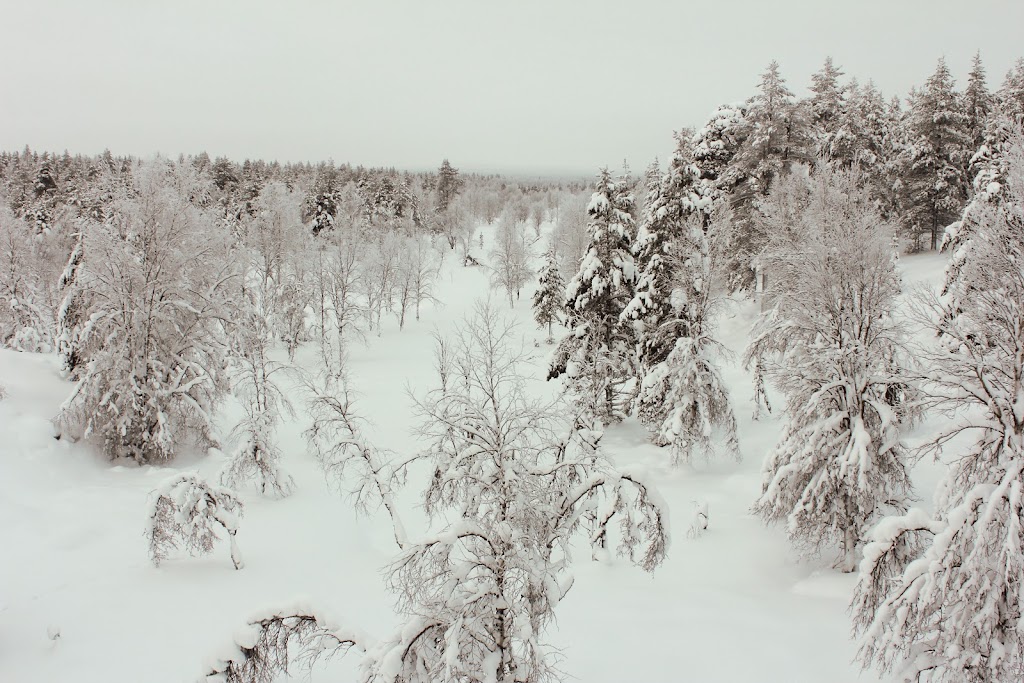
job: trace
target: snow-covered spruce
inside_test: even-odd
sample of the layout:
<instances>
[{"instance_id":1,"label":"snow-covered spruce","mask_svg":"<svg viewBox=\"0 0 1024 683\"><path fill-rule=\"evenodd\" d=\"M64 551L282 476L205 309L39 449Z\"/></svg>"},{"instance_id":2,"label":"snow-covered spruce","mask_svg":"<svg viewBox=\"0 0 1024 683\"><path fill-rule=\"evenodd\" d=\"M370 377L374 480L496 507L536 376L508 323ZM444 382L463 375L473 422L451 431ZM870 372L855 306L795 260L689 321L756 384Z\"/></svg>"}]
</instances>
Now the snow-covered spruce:
<instances>
[{"instance_id":1,"label":"snow-covered spruce","mask_svg":"<svg viewBox=\"0 0 1024 683\"><path fill-rule=\"evenodd\" d=\"M664 360L671 350L680 331L677 326L662 326L663 321L670 316L672 292L675 284L674 271L679 255L678 241L686 229L683 223L696 212L702 201L698 196L695 187L699 172L693 164L689 141L685 136L677 135L677 147L664 178L657 177L655 168L648 174L648 182L652 183L633 247L633 251L638 275L634 295L621 314L624 321L636 321L640 322L638 362L645 370Z\"/></svg>"},{"instance_id":2,"label":"snow-covered spruce","mask_svg":"<svg viewBox=\"0 0 1024 683\"><path fill-rule=\"evenodd\" d=\"M608 170L604 168L599 175L597 186L588 206L590 246L567 289L565 306L569 333L560 343L552 359L548 375L549 380L566 375L566 386L581 411L607 424L622 419L627 412L629 395L624 386L635 374L635 334L631 324L620 320L623 310L632 298L637 275L631 250L634 220L631 214L634 198L613 181Z\"/></svg>"},{"instance_id":3,"label":"snow-covered spruce","mask_svg":"<svg viewBox=\"0 0 1024 683\"><path fill-rule=\"evenodd\" d=\"M110 457L127 457L142 463L170 460L182 440L193 436L212 444L212 408L228 389L222 361L226 355L225 322L229 316L229 285L236 281L237 271L226 237L187 198L202 187L188 167L173 166L159 159L135 167L132 187L116 204L110 224L93 226L85 235L85 256L77 276L79 285L90 292L79 339L87 363L73 392L62 407L58 420L70 431L99 437Z\"/></svg>"},{"instance_id":4,"label":"snow-covered spruce","mask_svg":"<svg viewBox=\"0 0 1024 683\"><path fill-rule=\"evenodd\" d=\"M763 358L768 376L786 396L786 421L780 440L765 460L763 491L752 509L767 522L785 521L791 540L810 551L837 541L843 549L839 563L846 572L855 569L858 546L872 524L885 514L903 511L911 487L900 437L901 412L886 402L890 388L900 380L894 374L894 360L902 355L902 332L892 313L900 288L892 242L894 228L883 221L853 175L821 168L809 179L793 176L783 178L761 209L769 226L769 241L761 259L769 276L765 302L771 305L755 325L746 359Z\"/></svg>"},{"instance_id":5,"label":"snow-covered spruce","mask_svg":"<svg viewBox=\"0 0 1024 683\"><path fill-rule=\"evenodd\" d=\"M80 226L75 243L58 283L58 291L61 297L61 303L57 313L56 325L57 329L56 349L61 361L61 372L71 379L77 379L83 361L80 350L80 331L83 323L82 314L86 306L85 300L86 294L77 284L77 277L84 257L83 230L84 226Z\"/></svg>"},{"instance_id":6,"label":"snow-covered spruce","mask_svg":"<svg viewBox=\"0 0 1024 683\"><path fill-rule=\"evenodd\" d=\"M159 487L148 514L146 533L151 560L157 567L173 550L182 549L193 555L212 553L214 543L220 539L216 532L217 526L227 533L230 546L230 554L235 569L243 568L243 561L235 539L243 506L235 493L228 488L207 483L196 474L186 473L170 478Z\"/></svg>"},{"instance_id":7,"label":"snow-covered spruce","mask_svg":"<svg viewBox=\"0 0 1024 683\"><path fill-rule=\"evenodd\" d=\"M661 498L637 473L614 471L597 446L599 434L578 426L554 405L539 405L526 395L521 368L526 360L513 326L483 304L459 331L454 343L455 379L417 401L434 471L426 497L426 511L435 518L451 520L442 531L410 545L388 570L389 584L407 621L403 629L368 653L370 681L407 683L546 680L553 672L542 637L559 601L571 585L569 543L573 536L584 533L595 546L609 543L610 527L617 520L619 551L649 571L663 560L668 542L667 511Z\"/></svg>"},{"instance_id":8,"label":"snow-covered spruce","mask_svg":"<svg viewBox=\"0 0 1024 683\"><path fill-rule=\"evenodd\" d=\"M922 384L928 403L948 417L947 427L924 448L937 456L963 435L975 434L975 442L956 454L936 499L937 518L931 519L919 512L880 522L866 548L852 608L856 630L862 635L859 657L864 664L897 671L907 680L941 683L993 683L1020 679L1024 666L1024 591L1024 398L1024 273L1019 256L1024 252L1024 160L1019 151L1011 154L998 196L972 209L973 230L960 247L957 268L950 271L949 298L926 300L920 312L925 323L937 334L935 346L920 352L927 371Z\"/></svg>"},{"instance_id":9,"label":"snow-covered spruce","mask_svg":"<svg viewBox=\"0 0 1024 683\"><path fill-rule=\"evenodd\" d=\"M250 616L246 628L235 635L233 645L214 658L203 681L207 683L275 683L282 672L291 672L297 667L309 668L319 660L346 653L351 649L363 650L366 646L366 636L341 628L305 604L296 604Z\"/></svg>"},{"instance_id":10,"label":"snow-covered spruce","mask_svg":"<svg viewBox=\"0 0 1024 683\"><path fill-rule=\"evenodd\" d=\"M673 462L688 462L696 451L708 457L714 452L714 432L720 432L725 449L735 460L740 458L736 422L728 390L716 364L715 355L722 352L722 346L712 338L712 318L715 302L711 292L715 260L706 234L699 218L692 216L681 221L670 253L663 255L670 269L662 278L663 286L671 290L671 298L660 308L657 331L643 327L652 352L669 341L667 356L645 368L634 403L639 419L655 432L655 443L672 446ZM649 362L658 356L647 356Z\"/></svg>"},{"instance_id":11,"label":"snow-covered spruce","mask_svg":"<svg viewBox=\"0 0 1024 683\"><path fill-rule=\"evenodd\" d=\"M555 250L553 245L546 254L544 267L541 271L537 288L534 294L532 303L534 318L538 325L542 327L547 327L547 340L549 344L553 342L552 325L560 320L565 298L565 284L562 278Z\"/></svg>"}]
</instances>

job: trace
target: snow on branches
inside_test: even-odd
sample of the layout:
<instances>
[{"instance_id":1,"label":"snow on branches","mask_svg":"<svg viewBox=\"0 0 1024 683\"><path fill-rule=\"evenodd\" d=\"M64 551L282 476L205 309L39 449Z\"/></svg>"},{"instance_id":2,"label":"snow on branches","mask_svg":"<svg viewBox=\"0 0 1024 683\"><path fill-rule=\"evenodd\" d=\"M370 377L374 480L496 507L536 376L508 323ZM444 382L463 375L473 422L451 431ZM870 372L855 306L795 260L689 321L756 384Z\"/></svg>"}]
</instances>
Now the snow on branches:
<instances>
[{"instance_id":1,"label":"snow on branches","mask_svg":"<svg viewBox=\"0 0 1024 683\"><path fill-rule=\"evenodd\" d=\"M643 336L649 349L665 349L659 353L646 356L647 363L634 403L638 418L655 432L655 443L671 446L674 461L689 461L695 451L709 456L714 450L713 438L716 431L721 431L727 452L738 460L740 456L735 419L728 390L717 366L715 356L722 348L712 337L712 318L715 302L710 291L715 268L714 254L699 219L692 216L681 219L672 245L662 257L670 265L669 274L663 275L664 285L671 292L660 312L656 329L645 327Z\"/></svg>"},{"instance_id":2,"label":"snow on branches","mask_svg":"<svg viewBox=\"0 0 1024 683\"><path fill-rule=\"evenodd\" d=\"M565 418L555 405L539 405L527 396L519 368L527 360L512 325L483 303L460 330L453 346L454 378L417 401L434 470L425 500L427 513L452 520L442 531L407 547L389 569L389 583L407 620L407 627L369 653L374 681L451 681L542 680L552 672L541 636L571 582L568 572L570 537L584 533L596 547L609 543L610 523L619 521L619 552L649 571L663 560L668 542L667 511L662 500L638 473L614 471L597 446L599 434Z\"/></svg>"},{"instance_id":3,"label":"snow on branches","mask_svg":"<svg viewBox=\"0 0 1024 683\"><path fill-rule=\"evenodd\" d=\"M985 683L1019 680L1024 667L1024 468L1024 266L1024 156L1012 156L998 197L971 209L973 226L949 283L952 296L940 300L932 295L920 303L919 318L936 333L936 345L921 352L926 371L921 384L926 403L948 417L947 427L923 449L938 456L960 435L975 434L974 442L956 455L936 498L936 519L917 514L882 521L866 549L852 608L857 631L862 635L860 661L886 671L895 669L908 680L926 680L936 683Z\"/></svg>"},{"instance_id":4,"label":"snow on branches","mask_svg":"<svg viewBox=\"0 0 1024 683\"><path fill-rule=\"evenodd\" d=\"M567 325L571 331L557 347L549 371L549 380L565 374L567 387L581 410L607 424L620 419L626 414L626 398L622 386L634 375L635 357L635 335L631 325L619 319L632 297L637 275L631 248L633 198L621 184L613 181L607 168L600 174L597 186L588 206L590 245L566 291Z\"/></svg>"},{"instance_id":5,"label":"snow on branches","mask_svg":"<svg viewBox=\"0 0 1024 683\"><path fill-rule=\"evenodd\" d=\"M77 273L77 285L90 293L77 339L85 363L74 391L62 407L58 419L71 430L100 437L109 456L131 458L143 464L171 459L180 441L192 435L212 444L212 408L227 390L223 362L226 352L225 330L229 286L238 276L227 240L187 197L202 187L186 168L158 160L135 167L133 188L119 200L110 223L94 226L84 234L84 259Z\"/></svg>"},{"instance_id":6,"label":"snow on branches","mask_svg":"<svg viewBox=\"0 0 1024 683\"><path fill-rule=\"evenodd\" d=\"M233 434L238 443L222 474L222 483L235 489L248 480L255 480L262 493L282 497L289 495L294 487L294 482L290 476L281 471L279 464L281 456L274 434L282 412L294 415L292 406L275 381L275 377L287 367L271 359L272 328L268 281L256 278L244 292L236 315L238 319L232 329L231 358L234 371L234 391L240 400L245 411L245 417L234 427Z\"/></svg>"},{"instance_id":7,"label":"snow on branches","mask_svg":"<svg viewBox=\"0 0 1024 683\"><path fill-rule=\"evenodd\" d=\"M312 424L305 433L308 444L315 452L325 472L338 486L352 490L357 510L364 512L377 505L383 505L391 517L395 540L400 549L408 544L404 526L394 501L394 491L404 483L406 462L396 466L391 461L388 453L377 448L364 434L364 421L354 409L352 393L343 366L339 365L325 369L318 380L306 380Z\"/></svg>"},{"instance_id":8,"label":"snow on branches","mask_svg":"<svg viewBox=\"0 0 1024 683\"><path fill-rule=\"evenodd\" d=\"M235 569L243 568L243 561L235 539L243 505L234 492L227 488L209 484L195 474L185 473L174 477L164 483L157 491L156 497L149 511L146 532L151 560L157 567L174 550L183 549L194 555L210 553L219 537L216 532L217 526L228 534L231 558Z\"/></svg>"},{"instance_id":9,"label":"snow on branches","mask_svg":"<svg viewBox=\"0 0 1024 683\"><path fill-rule=\"evenodd\" d=\"M280 674L292 671L296 665L310 667L320 659L346 653L352 648L361 649L365 648L365 637L339 627L309 607L299 604L255 615L250 618L245 629L236 634L233 646L216 658L203 680L207 683L274 683Z\"/></svg>"},{"instance_id":10,"label":"snow on branches","mask_svg":"<svg viewBox=\"0 0 1024 683\"><path fill-rule=\"evenodd\" d=\"M763 491L753 510L767 522L785 521L791 540L812 550L834 541L842 544L844 570L852 571L856 563L856 550L871 524L887 511L901 511L911 489L899 432L905 410L900 401L891 406L893 386L900 385L898 361L902 354L902 331L891 315L900 287L892 246L893 227L882 220L854 175L821 168L809 180L795 176L784 177L761 208L769 239L760 259L770 278L765 297L770 306L757 323L746 356L747 363L763 361L768 375L786 396L786 422L780 440L765 461Z\"/></svg>"}]
</instances>

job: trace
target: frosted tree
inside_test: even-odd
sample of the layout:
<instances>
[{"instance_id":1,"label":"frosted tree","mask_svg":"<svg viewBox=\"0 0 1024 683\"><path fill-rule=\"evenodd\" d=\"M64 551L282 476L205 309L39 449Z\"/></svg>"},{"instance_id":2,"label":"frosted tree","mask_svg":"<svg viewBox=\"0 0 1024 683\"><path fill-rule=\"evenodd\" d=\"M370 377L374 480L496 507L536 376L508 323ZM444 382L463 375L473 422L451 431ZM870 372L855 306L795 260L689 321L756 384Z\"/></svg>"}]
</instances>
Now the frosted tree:
<instances>
[{"instance_id":1,"label":"frosted tree","mask_svg":"<svg viewBox=\"0 0 1024 683\"><path fill-rule=\"evenodd\" d=\"M740 456L735 418L728 390L717 366L716 355L722 355L721 345L713 338L712 320L715 303L712 291L714 273L718 254L712 250L699 218L692 216L681 221L671 254L671 279L663 283L671 292L667 307L660 322L659 331L671 344L665 357L645 368L635 402L638 418L654 432L656 444L672 446L673 462L689 462L694 452L710 456L714 451L714 434L720 432L726 451L738 460Z\"/></svg>"},{"instance_id":2,"label":"frosted tree","mask_svg":"<svg viewBox=\"0 0 1024 683\"><path fill-rule=\"evenodd\" d=\"M392 520L396 544L403 549L407 544L406 532L394 500L394 494L404 482L407 462L394 464L388 453L377 448L365 434L365 421L356 411L343 360L326 365L317 378L307 378L305 384L312 424L305 433L306 442L314 452L325 472L335 485L352 493L357 511L364 513L382 504Z\"/></svg>"},{"instance_id":3,"label":"frosted tree","mask_svg":"<svg viewBox=\"0 0 1024 683\"><path fill-rule=\"evenodd\" d=\"M417 401L434 471L426 497L426 512L447 522L443 530L410 546L390 567L389 582L408 621L400 632L369 652L367 680L412 682L441 681L543 681L552 673L542 636L572 581L568 574L570 539L579 534L602 546L612 533L611 524L618 521L619 551L649 571L660 563L666 550L666 512L655 492L636 474L612 469L596 444L598 434L574 428L553 406L541 405L526 394L521 368L527 361L517 343L515 329L485 305L460 329L453 348L457 380Z\"/></svg>"},{"instance_id":4,"label":"frosted tree","mask_svg":"<svg viewBox=\"0 0 1024 683\"><path fill-rule=\"evenodd\" d=\"M928 235L931 249L937 249L944 229L957 219L965 204L969 185L966 175L966 167L973 150L969 150L969 133L961 99L955 90L953 78L944 59L940 59L935 71L920 90L912 94L910 99L907 125L908 139L902 155L904 174L904 223L914 236Z\"/></svg>"},{"instance_id":5,"label":"frosted tree","mask_svg":"<svg viewBox=\"0 0 1024 683\"><path fill-rule=\"evenodd\" d=\"M276 441L275 432L283 413L295 416L292 407L276 380L286 367L270 357L273 338L267 299L267 284L254 277L235 311L236 323L231 329L231 363L233 367L233 389L245 412L245 416L235 427L232 434L237 444L221 476L221 483L235 490L248 481L254 481L263 494L281 497L289 495L294 487L293 479L279 468L281 453Z\"/></svg>"},{"instance_id":6,"label":"frosted tree","mask_svg":"<svg viewBox=\"0 0 1024 683\"><path fill-rule=\"evenodd\" d=\"M768 455L763 468L763 490L753 509L765 522L784 522L792 542L812 551L837 541L843 549L838 565L851 572L856 564L858 547L871 525L886 513L902 510L911 488L899 432L903 412L892 407L886 396L899 381L898 366L902 351L902 332L892 313L900 288L893 246L894 227L883 221L855 175L821 168L808 180L793 176L784 179L772 194L793 197L793 201L766 202L761 211L786 213L782 216L769 216L776 226L762 257L772 275L765 296L770 305L755 326L746 359L764 359L767 375L786 396L785 423L780 440Z\"/></svg>"},{"instance_id":7,"label":"frosted tree","mask_svg":"<svg viewBox=\"0 0 1024 683\"><path fill-rule=\"evenodd\" d=\"M547 340L549 344L553 342L552 326L555 322L559 322L563 310L565 295L565 284L562 278L557 258L554 249L550 248L546 254L544 267L541 271L537 288L533 297L533 308L534 318L538 325L542 327L547 326Z\"/></svg>"},{"instance_id":8,"label":"frosted tree","mask_svg":"<svg viewBox=\"0 0 1024 683\"><path fill-rule=\"evenodd\" d=\"M827 161L848 161L853 142L851 131L846 127L848 102L847 97L847 89L838 81L844 74L833 62L832 57L827 57L821 70L812 75L811 95L808 101L812 134L815 150L818 157Z\"/></svg>"},{"instance_id":9,"label":"frosted tree","mask_svg":"<svg viewBox=\"0 0 1024 683\"><path fill-rule=\"evenodd\" d=\"M514 327L483 304L448 346L453 377L417 401L426 458L434 469L425 496L425 509L443 528L405 546L386 574L406 623L398 632L374 645L350 629L341 629L305 606L258 615L230 653L210 673L232 683L264 683L295 660L366 648L361 680L371 683L476 683L550 680L556 674L543 635L553 620L555 609L572 585L570 552L577 537L602 547L616 542L620 553L649 572L663 561L668 545L667 511L659 495L637 472L614 469L600 447L600 433L583 428L557 405L543 404L527 394L522 368L527 362Z\"/></svg>"},{"instance_id":10,"label":"frosted tree","mask_svg":"<svg viewBox=\"0 0 1024 683\"><path fill-rule=\"evenodd\" d=\"M684 135L676 135L677 145L667 173L651 190L633 248L638 276L633 296L621 314L623 322L635 321L639 323L639 362L645 370L664 360L672 348L680 328L663 323L671 316L674 269L678 256L676 249L688 227L683 227L688 217L697 213L702 202L695 189L699 172L693 164L689 141Z\"/></svg>"},{"instance_id":11,"label":"frosted tree","mask_svg":"<svg viewBox=\"0 0 1024 683\"><path fill-rule=\"evenodd\" d=\"M32 352L52 350L55 333L55 312L45 279L46 265L39 252L45 235L35 237L26 223L18 218L5 206L0 206L0 344L18 350Z\"/></svg>"},{"instance_id":12,"label":"frosted tree","mask_svg":"<svg viewBox=\"0 0 1024 683\"><path fill-rule=\"evenodd\" d=\"M984 143L986 126L993 107L993 96L989 93L986 83L986 75L979 51L973 57L967 83L963 95L964 112L966 117L967 145L968 150L972 155Z\"/></svg>"},{"instance_id":13,"label":"frosted tree","mask_svg":"<svg viewBox=\"0 0 1024 683\"><path fill-rule=\"evenodd\" d=\"M529 268L529 249L523 223L515 219L509 212L504 212L499 221L494 244L490 254L492 284L505 290L511 307L519 297L521 289L525 286L532 274Z\"/></svg>"},{"instance_id":14,"label":"frosted tree","mask_svg":"<svg viewBox=\"0 0 1024 683\"><path fill-rule=\"evenodd\" d=\"M414 234L403 238L403 248L399 257L396 282L397 313L400 329L404 328L406 314L409 309L414 310L416 320L420 319L421 304L433 299L433 286L437 276L439 265L436 252L431 244L428 236L424 234Z\"/></svg>"},{"instance_id":15,"label":"frosted tree","mask_svg":"<svg viewBox=\"0 0 1024 683\"><path fill-rule=\"evenodd\" d=\"M606 169L600 173L596 189L588 206L590 245L575 275L567 287L566 316L570 332L560 343L553 357L548 374L549 379L565 375L567 388L582 411L606 424L623 418L629 394L624 391L624 384L635 375L635 335L631 325L621 320L622 312L632 298L637 275L631 249L633 219L630 213L633 201L631 195L623 193Z\"/></svg>"},{"instance_id":16,"label":"frosted tree","mask_svg":"<svg viewBox=\"0 0 1024 683\"><path fill-rule=\"evenodd\" d=\"M231 559L235 569L243 568L243 561L235 539L242 511L242 504L233 491L227 488L209 484L195 474L185 473L171 478L160 487L149 510L146 532L151 560L157 567L174 550L182 549L193 555L212 553L214 543L221 539L217 534L218 529L228 535Z\"/></svg>"},{"instance_id":17,"label":"frosted tree","mask_svg":"<svg viewBox=\"0 0 1024 683\"><path fill-rule=\"evenodd\" d=\"M1001 112L1007 117L1018 122L1024 120L1024 58L1019 58L1007 73L1001 86L996 95L996 102Z\"/></svg>"},{"instance_id":18,"label":"frosted tree","mask_svg":"<svg viewBox=\"0 0 1024 683\"><path fill-rule=\"evenodd\" d=\"M1024 527L1021 522L1024 493L1024 274L1021 264L1024 241L1024 139L1018 134L998 198L976 208L977 228L965 243L962 267L949 273L950 299L924 298L918 317L937 334L934 345L921 351L925 369L923 387L929 406L942 411L947 420L941 433L923 448L937 456L953 450L947 475L937 494L935 518L917 510L881 521L866 547L852 607L855 625L862 638L859 656L864 665L899 672L906 680L981 683L1018 680L1024 668L1024 641L1020 626L1024 603L1020 584L1024 571Z\"/></svg>"},{"instance_id":19,"label":"frosted tree","mask_svg":"<svg viewBox=\"0 0 1024 683\"><path fill-rule=\"evenodd\" d=\"M570 277L576 273L582 259L587 252L589 247L588 216L587 211L588 197L581 194L574 194L563 197L559 205L558 216L552 238L557 252L562 273L564 277Z\"/></svg>"},{"instance_id":20,"label":"frosted tree","mask_svg":"<svg viewBox=\"0 0 1024 683\"><path fill-rule=\"evenodd\" d=\"M132 190L119 201L109 225L97 226L85 234L85 256L78 275L80 285L91 293L80 337L88 362L58 418L66 430L100 438L110 457L127 457L142 463L171 459L182 439L193 436L212 444L212 408L228 388L222 360L226 354L225 330L232 283L237 287L238 272L226 238L186 199L197 183L187 169L159 159L134 169Z\"/></svg>"}]
</instances>

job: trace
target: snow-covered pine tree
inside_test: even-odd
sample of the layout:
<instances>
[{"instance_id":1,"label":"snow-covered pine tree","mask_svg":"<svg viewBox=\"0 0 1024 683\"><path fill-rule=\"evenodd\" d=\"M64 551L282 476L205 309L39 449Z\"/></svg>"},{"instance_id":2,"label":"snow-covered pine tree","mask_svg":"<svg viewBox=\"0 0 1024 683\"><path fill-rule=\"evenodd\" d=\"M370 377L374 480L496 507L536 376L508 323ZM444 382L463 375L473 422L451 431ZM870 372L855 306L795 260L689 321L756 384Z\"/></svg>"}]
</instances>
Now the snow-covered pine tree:
<instances>
[{"instance_id":1,"label":"snow-covered pine tree","mask_svg":"<svg viewBox=\"0 0 1024 683\"><path fill-rule=\"evenodd\" d=\"M745 120L749 130L747 138L738 151L735 161L749 180L749 191L754 194L765 194L773 181L779 174L789 170L794 163L809 161L812 153L809 127L805 113L788 88L776 61L772 61L762 76L758 91L748 102Z\"/></svg>"},{"instance_id":2,"label":"snow-covered pine tree","mask_svg":"<svg viewBox=\"0 0 1024 683\"><path fill-rule=\"evenodd\" d=\"M698 210L701 203L695 188L699 172L693 164L689 140L682 135L676 134L677 145L666 174L649 191L649 195L633 247L633 252L638 276L633 296L620 315L624 323L638 322L638 361L643 372L664 360L673 346L679 330L663 324L671 309L673 270L675 265L677 241L682 237L684 220Z\"/></svg>"},{"instance_id":3,"label":"snow-covered pine tree","mask_svg":"<svg viewBox=\"0 0 1024 683\"><path fill-rule=\"evenodd\" d=\"M808 102L810 118L810 134L817 157L826 161L848 165L851 155L853 139L846 125L848 114L847 88L839 84L839 79L845 74L835 66L831 57L827 57L821 70L812 75L811 94Z\"/></svg>"},{"instance_id":4,"label":"snow-covered pine tree","mask_svg":"<svg viewBox=\"0 0 1024 683\"><path fill-rule=\"evenodd\" d=\"M68 378L77 379L84 360L81 356L80 342L79 338L81 327L84 322L82 315L86 305L85 300L86 293L79 287L76 281L84 256L83 231L84 225L80 224L79 231L75 236L75 243L58 283L57 288L61 298L61 303L57 313L57 351L61 361L61 371Z\"/></svg>"},{"instance_id":5,"label":"snow-covered pine tree","mask_svg":"<svg viewBox=\"0 0 1024 683\"><path fill-rule=\"evenodd\" d=\"M745 143L750 130L746 120L748 110L746 104L738 105L722 105L712 115L708 122L694 134L691 140L693 162L699 173L697 192L702 199L701 206L706 218L710 217L712 210L722 202L732 198L733 193L747 180L744 172L736 163L736 155Z\"/></svg>"},{"instance_id":6,"label":"snow-covered pine tree","mask_svg":"<svg viewBox=\"0 0 1024 683\"><path fill-rule=\"evenodd\" d=\"M858 547L870 525L887 512L901 511L911 489L899 432L901 415L885 399L895 382L893 362L901 357L901 329L891 313L900 290L892 239L896 228L883 221L854 174L822 167L808 179L794 175L783 177L761 208L776 227L761 258L771 276L765 296L770 306L756 323L746 362L762 358L770 378L786 397L786 422L781 438L765 461L763 491L752 509L767 522L785 522L791 540L804 548L817 549L834 541L842 545L840 564L846 572L855 567Z\"/></svg>"},{"instance_id":7,"label":"snow-covered pine tree","mask_svg":"<svg viewBox=\"0 0 1024 683\"><path fill-rule=\"evenodd\" d=\"M621 191L607 169L603 169L588 207L590 244L576 274L567 287L566 314L569 333L560 343L552 360L548 375L549 380L566 375L568 388L582 412L607 424L625 416L624 384L635 376L635 336L632 326L621 321L621 314L632 297L637 274L631 250L632 218L632 196Z\"/></svg>"},{"instance_id":8,"label":"snow-covered pine tree","mask_svg":"<svg viewBox=\"0 0 1024 683\"><path fill-rule=\"evenodd\" d=\"M161 485L148 512L146 532L151 560L157 566L174 550L181 548L193 555L207 554L213 551L213 545L219 538L216 531L217 526L228 534L231 558L235 569L243 569L243 561L235 539L243 507L235 493L228 488L209 484L194 473L185 473L172 477Z\"/></svg>"},{"instance_id":9,"label":"snow-covered pine tree","mask_svg":"<svg viewBox=\"0 0 1024 683\"><path fill-rule=\"evenodd\" d=\"M751 221L756 200L767 193L774 180L781 174L789 172L795 164L807 162L814 156L805 107L796 101L781 75L777 62L773 61L762 76L758 91L746 104L743 139L730 163L737 183L729 196L729 202L733 212L732 245L728 252L730 257L726 265L729 289L736 290L756 288L757 256L763 246Z\"/></svg>"},{"instance_id":10,"label":"snow-covered pine tree","mask_svg":"<svg viewBox=\"0 0 1024 683\"><path fill-rule=\"evenodd\" d=\"M923 448L939 457L946 449L956 449L936 498L936 517L917 510L879 522L866 546L851 610L862 642L858 655L863 665L898 671L905 679L938 683L993 683L1019 680L1024 669L1024 635L1021 630L1024 599L1021 589L1024 561L1024 331L1024 137L1018 132L1009 157L1008 171L1000 181L1004 190L975 209L976 228L960 249L965 252L961 268L950 272L946 288L954 294L950 299L926 298L920 310L922 322L937 333L935 345L923 351L925 401L948 417L945 429ZM960 445L966 434L974 434L974 443Z\"/></svg>"},{"instance_id":11,"label":"snow-covered pine tree","mask_svg":"<svg viewBox=\"0 0 1024 683\"><path fill-rule=\"evenodd\" d=\"M559 322L563 309L565 297L565 284L562 278L555 249L552 245L545 257L545 264L540 274L537 288L534 293L533 300L534 319L540 327L547 327L547 343L553 343L552 327L555 322Z\"/></svg>"},{"instance_id":12,"label":"snow-covered pine tree","mask_svg":"<svg viewBox=\"0 0 1024 683\"><path fill-rule=\"evenodd\" d=\"M1001 86L996 95L996 101L999 108L1005 116L1018 123L1024 121L1024 58L1019 58L1007 73Z\"/></svg>"},{"instance_id":13,"label":"snow-covered pine tree","mask_svg":"<svg viewBox=\"0 0 1024 683\"><path fill-rule=\"evenodd\" d=\"M127 457L142 463L171 459L183 438L192 436L212 444L212 407L228 388L223 367L226 354L225 321L229 316L230 286L237 281L237 268L226 237L186 199L198 181L189 166L175 166L159 159L135 167L130 190L118 201L111 223L90 229L84 236L85 256L78 274L79 285L91 292L79 339L89 361L57 418L66 429L99 437L110 457Z\"/></svg>"},{"instance_id":14,"label":"snow-covered pine tree","mask_svg":"<svg viewBox=\"0 0 1024 683\"><path fill-rule=\"evenodd\" d=\"M655 432L655 443L672 446L673 462L688 462L696 451L709 456L714 451L713 438L716 431L721 431L726 450L738 460L740 456L736 430L736 422L729 394L713 356L722 348L713 338L712 316L715 302L712 289L718 254L711 247L700 218L691 215L678 220L677 232L668 255L671 278L663 283L671 292L657 330L662 338L670 343L667 355L644 369L635 403L638 418ZM713 219L710 234L721 235Z\"/></svg>"},{"instance_id":15,"label":"snow-covered pine tree","mask_svg":"<svg viewBox=\"0 0 1024 683\"><path fill-rule=\"evenodd\" d=\"M937 249L943 230L958 218L966 202L969 185L966 170L971 154L967 120L961 99L954 89L954 81L944 59L940 59L935 71L922 88L911 94L907 116L907 142L902 154L904 197L904 224L914 238L928 236L931 249Z\"/></svg>"},{"instance_id":16,"label":"snow-covered pine tree","mask_svg":"<svg viewBox=\"0 0 1024 683\"><path fill-rule=\"evenodd\" d=\"M963 95L964 112L966 117L967 147L969 155L966 161L970 162L970 158L984 143L986 129L993 104L992 97L987 88L985 70L978 50L972 60L972 65Z\"/></svg>"}]
</instances>

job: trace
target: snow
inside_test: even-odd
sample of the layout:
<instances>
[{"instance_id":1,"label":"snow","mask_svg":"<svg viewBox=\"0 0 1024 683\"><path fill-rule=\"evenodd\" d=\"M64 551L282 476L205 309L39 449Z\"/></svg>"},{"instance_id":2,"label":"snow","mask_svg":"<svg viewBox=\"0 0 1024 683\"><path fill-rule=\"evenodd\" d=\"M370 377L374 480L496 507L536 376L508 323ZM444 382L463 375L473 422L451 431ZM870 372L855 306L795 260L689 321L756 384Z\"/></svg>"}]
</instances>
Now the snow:
<instances>
[{"instance_id":1,"label":"snow","mask_svg":"<svg viewBox=\"0 0 1024 683\"><path fill-rule=\"evenodd\" d=\"M195 680L237 634L245 639L250 616L274 614L277 606L299 604L318 614L347 615L341 627L384 638L400 625L380 570L398 554L389 517L383 509L363 518L328 483L301 435L309 420L297 398L298 417L280 425L281 464L296 480L294 495L273 501L249 490L240 493L246 510L237 538L246 555L246 568L236 572L219 551L198 558L176 553L155 569L150 563L143 534L148 500L159 484L177 473L195 472L214 482L226 455L184 452L167 467L110 464L90 444L57 440L51 420L72 387L59 377L57 356L0 350L0 384L8 392L0 411L0 681L165 682ZM752 422L753 388L750 375L735 361L721 369L737 413L742 460L672 468L668 451L651 445L643 428L631 419L607 432L603 442L616 464L655 483L676 528L689 528L696 509L714 509L714 520L699 537L676 537L666 562L650 575L615 555L596 563L581 548L574 556L572 588L556 608L556 623L546 637L565 657L559 667L577 680L593 683L698 681L778 683L871 683L877 679L854 664L848 608L854 578L831 569L833 556L802 562L790 548L782 528L765 528L748 510L761 491L761 464L782 428L777 416ZM379 447L406 456L420 447L410 399L433 386L433 331L448 332L489 288L486 271L465 267L448 251L436 291L439 304L426 303L420 321L385 321L381 335L353 345L348 358L358 412L368 419L367 435ZM541 343L529 386L539 399L550 397L557 387L543 381L550 348L531 318L529 290L512 308L527 342ZM733 302L719 319L719 337L738 359L758 309L753 302ZM428 471L412 468L407 487L395 495L412 538L430 531L417 503ZM941 282L944 256L902 257L904 284ZM359 652L318 664L330 671L314 680L355 681ZM241 406L230 402L216 421L224 435L242 414ZM297 362L311 368L317 352L309 345L298 350ZM299 388L286 385L285 393L295 399ZM918 495L929 500L931 491L919 486Z\"/></svg>"}]
</instances>

